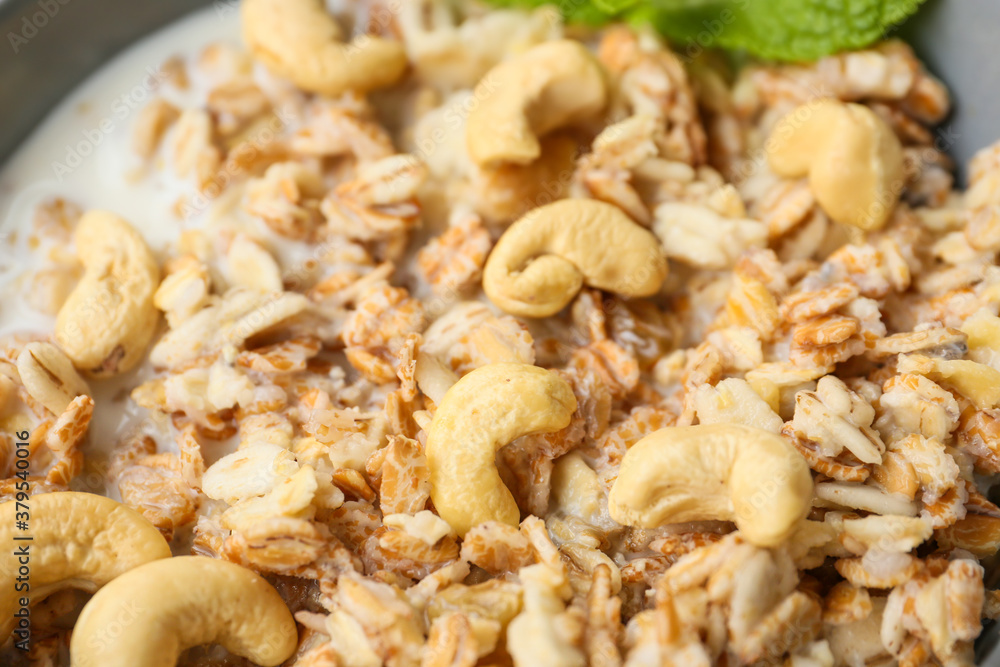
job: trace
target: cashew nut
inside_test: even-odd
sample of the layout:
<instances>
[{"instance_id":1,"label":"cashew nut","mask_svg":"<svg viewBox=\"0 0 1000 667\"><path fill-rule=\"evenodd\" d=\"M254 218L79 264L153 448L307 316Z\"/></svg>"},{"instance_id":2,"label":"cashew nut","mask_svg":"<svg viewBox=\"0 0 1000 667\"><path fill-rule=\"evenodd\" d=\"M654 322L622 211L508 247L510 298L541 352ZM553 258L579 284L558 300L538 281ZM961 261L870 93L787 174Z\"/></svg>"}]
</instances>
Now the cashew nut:
<instances>
[{"instance_id":1,"label":"cashew nut","mask_svg":"<svg viewBox=\"0 0 1000 667\"><path fill-rule=\"evenodd\" d=\"M158 286L160 274L156 260L140 234L126 221L112 213L101 211L89 211L80 220L74 236L78 256L85 269L85 273L58 313L55 329L56 340L76 367L95 377L107 377L129 370L141 360L156 328L158 312L153 303L153 296Z\"/></svg>"},{"instance_id":2,"label":"cashew nut","mask_svg":"<svg viewBox=\"0 0 1000 667\"><path fill-rule=\"evenodd\" d=\"M484 270L483 287L490 299L509 314L531 317L545 317L555 314L570 302L584 284L628 296L647 296L657 293L667 274L667 263L659 242L650 232L634 223L618 207L594 200L574 199L559 201L533 210L509 227L497 243L488 259Z\"/></svg>"},{"instance_id":3,"label":"cashew nut","mask_svg":"<svg viewBox=\"0 0 1000 667\"><path fill-rule=\"evenodd\" d=\"M733 520L745 538L759 546L774 546L786 539L809 510L813 496L813 482L806 460L782 437L760 429L731 424L667 427L648 435L633 446L623 458L619 475L610 493L609 506L611 517L620 523L647 528L673 523L702 520Z\"/></svg>"},{"instance_id":4,"label":"cashew nut","mask_svg":"<svg viewBox=\"0 0 1000 667\"><path fill-rule=\"evenodd\" d=\"M846 104L832 99L800 106L780 121L772 134L767 146L770 166L779 175L792 178L808 175L811 187L821 207L833 220L865 230L879 229L886 223L899 199L905 182L902 147L893 130L869 108L856 104Z\"/></svg>"},{"instance_id":5,"label":"cashew nut","mask_svg":"<svg viewBox=\"0 0 1000 667\"><path fill-rule=\"evenodd\" d=\"M297 645L297 629L291 613L276 590L256 573L230 562L198 556L184 556L149 563L120 576L93 596L80 615L73 632L70 649L73 667L173 667L182 651L199 644L218 643L231 652L265 667L275 667L291 656ZM124 631L111 638L108 630L115 626L122 627Z\"/></svg>"},{"instance_id":6,"label":"cashew nut","mask_svg":"<svg viewBox=\"0 0 1000 667\"><path fill-rule=\"evenodd\" d=\"M17 359L18 374L27 392L55 415L61 415L73 399L80 395L87 395L91 393L86 381L78 374L71 361L58 347L50 343L38 341L25 345Z\"/></svg>"},{"instance_id":7,"label":"cashew nut","mask_svg":"<svg viewBox=\"0 0 1000 667\"><path fill-rule=\"evenodd\" d=\"M15 624L14 614L22 596L37 601L60 589L73 588L93 591L131 569L153 560L170 558L170 548L158 530L135 510L107 498L88 493L58 492L31 496L28 502L30 509L29 531L16 531L15 521L18 513L24 511L24 504L10 501L0 505L0 544L4 545L0 558L0 642L8 637ZM18 549L21 545L30 547L30 591L17 591L15 587L20 568ZM31 535L32 541L19 541L14 538Z\"/></svg>"},{"instance_id":8,"label":"cashew nut","mask_svg":"<svg viewBox=\"0 0 1000 667\"><path fill-rule=\"evenodd\" d=\"M504 162L527 164L541 156L540 137L558 128L573 125L596 115L604 108L607 96L604 75L598 62L580 42L572 40L560 40L540 44L511 59L497 65L486 74L476 87L474 95L479 104L469 115L466 130L467 149L471 158L481 167Z\"/></svg>"},{"instance_id":9,"label":"cashew nut","mask_svg":"<svg viewBox=\"0 0 1000 667\"><path fill-rule=\"evenodd\" d=\"M351 90L363 93L395 83L406 69L407 60L403 44L363 34L349 44L342 42L342 29L327 11L322 0L243 0L242 5L243 38L254 56L276 74L288 79L304 90L334 97Z\"/></svg>"},{"instance_id":10,"label":"cashew nut","mask_svg":"<svg viewBox=\"0 0 1000 667\"><path fill-rule=\"evenodd\" d=\"M494 520L517 526L520 518L519 510L511 493L503 484L495 464L495 453L509 442L523 435L555 432L567 426L577 404L573 391L567 382L554 373L528 364L512 363L497 363L483 366L467 374L448 390L436 411L430 427L426 447L426 454L432 487L431 497L438 512L460 536L482 522Z\"/></svg>"}]
</instances>

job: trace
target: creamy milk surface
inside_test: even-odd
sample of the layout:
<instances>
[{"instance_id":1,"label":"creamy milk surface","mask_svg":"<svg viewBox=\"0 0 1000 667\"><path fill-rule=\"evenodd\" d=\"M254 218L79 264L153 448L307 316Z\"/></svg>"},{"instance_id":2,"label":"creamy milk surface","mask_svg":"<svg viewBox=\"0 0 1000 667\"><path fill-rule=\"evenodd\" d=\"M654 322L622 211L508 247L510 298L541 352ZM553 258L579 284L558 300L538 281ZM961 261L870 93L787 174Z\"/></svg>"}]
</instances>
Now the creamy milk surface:
<instances>
[{"instance_id":1,"label":"creamy milk surface","mask_svg":"<svg viewBox=\"0 0 1000 667\"><path fill-rule=\"evenodd\" d=\"M155 96L162 96L182 108L200 102L208 88L199 84L197 72L189 71L191 86L185 92L163 84L166 77L161 65L173 55L194 56L212 42L239 43L239 16L234 7L228 5L221 11L209 6L149 36L116 56L65 98L34 131L0 172L0 335L22 332L47 335L53 331L54 319L31 308L25 286L27 273L44 263L46 246L39 248L32 224L37 205L58 196L84 209L107 209L123 217L143 234L153 251L162 257L165 249L183 230L203 225L210 212L210 205L179 216L174 206L183 193L190 196L195 190L194 184L176 179L172 169L144 166L132 148L132 127L142 108ZM165 430L146 420L145 410L129 404L126 393L140 381L142 370L108 381L90 381L96 405L89 438L88 459L109 452L122 430L137 427L156 436ZM90 468L80 477L86 490L101 490L103 482ZM172 438L157 437L162 447L173 449Z\"/></svg>"}]
</instances>

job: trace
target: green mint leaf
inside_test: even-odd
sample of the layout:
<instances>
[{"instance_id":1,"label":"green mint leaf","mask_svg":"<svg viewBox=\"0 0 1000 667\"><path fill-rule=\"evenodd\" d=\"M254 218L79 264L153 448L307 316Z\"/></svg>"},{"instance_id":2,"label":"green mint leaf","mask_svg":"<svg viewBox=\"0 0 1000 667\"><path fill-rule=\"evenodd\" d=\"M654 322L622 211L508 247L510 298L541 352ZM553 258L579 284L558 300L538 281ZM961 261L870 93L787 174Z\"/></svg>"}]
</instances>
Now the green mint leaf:
<instances>
[{"instance_id":1,"label":"green mint leaf","mask_svg":"<svg viewBox=\"0 0 1000 667\"><path fill-rule=\"evenodd\" d=\"M886 25L898 25L914 14L917 10L924 0L893 0L886 2L885 15Z\"/></svg>"},{"instance_id":2,"label":"green mint leaf","mask_svg":"<svg viewBox=\"0 0 1000 667\"><path fill-rule=\"evenodd\" d=\"M639 3L640 0L592 0L592 4L599 10L609 16L615 16L632 7Z\"/></svg>"},{"instance_id":3,"label":"green mint leaf","mask_svg":"<svg viewBox=\"0 0 1000 667\"><path fill-rule=\"evenodd\" d=\"M888 30L914 13L924 0L701 0L680 3L673 0L654 0L635 15L650 21L662 32L673 40L703 48L719 47L747 51L759 57L778 60L809 61L842 51L862 48L884 37Z\"/></svg>"},{"instance_id":4,"label":"green mint leaf","mask_svg":"<svg viewBox=\"0 0 1000 667\"><path fill-rule=\"evenodd\" d=\"M700 49L715 48L744 51L762 58L789 61L809 61L842 51L862 48L886 36L888 31L916 12L924 0L548 0L489 0L493 5L531 8L551 4L559 7L568 22L601 25L623 19L635 24L650 23L688 54L695 55Z\"/></svg>"}]
</instances>

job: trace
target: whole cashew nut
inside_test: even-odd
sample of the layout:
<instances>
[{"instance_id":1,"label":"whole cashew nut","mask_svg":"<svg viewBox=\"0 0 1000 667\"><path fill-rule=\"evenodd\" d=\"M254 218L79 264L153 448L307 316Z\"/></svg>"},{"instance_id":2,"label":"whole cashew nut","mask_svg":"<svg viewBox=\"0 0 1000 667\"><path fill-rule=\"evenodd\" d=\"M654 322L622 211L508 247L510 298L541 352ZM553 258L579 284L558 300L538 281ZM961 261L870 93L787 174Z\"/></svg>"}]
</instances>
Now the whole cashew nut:
<instances>
[{"instance_id":1,"label":"whole cashew nut","mask_svg":"<svg viewBox=\"0 0 1000 667\"><path fill-rule=\"evenodd\" d=\"M0 642L8 637L15 625L14 614L22 597L37 601L60 589L73 588L94 591L125 572L145 563L171 557L170 548L158 530L135 510L105 497L80 492L57 492L31 496L28 502L30 509L29 530L23 533L15 530L15 520L24 507L13 500L0 505L0 542L4 547L0 555ZM14 587L22 565L29 569L30 591L19 591ZM21 546L29 546L30 556L27 564L19 562ZM32 541L18 541L14 537L32 536Z\"/></svg>"},{"instance_id":2,"label":"whole cashew nut","mask_svg":"<svg viewBox=\"0 0 1000 667\"><path fill-rule=\"evenodd\" d=\"M342 41L342 31L321 0L243 0L242 5L242 23L244 40L254 57L275 73L290 80L304 90L334 97L351 90L363 93L393 84L401 77L407 66L405 50L401 43L368 35L361 35L348 44Z\"/></svg>"},{"instance_id":3,"label":"whole cashew nut","mask_svg":"<svg viewBox=\"0 0 1000 667\"><path fill-rule=\"evenodd\" d=\"M530 317L545 317L555 314L570 302L584 284L628 296L647 296L657 293L669 270L661 246L653 234L635 223L616 207L596 200L572 199L559 201L532 210L508 228L497 243L488 259L484 270L483 287L490 299L499 307L511 314Z\"/></svg>"},{"instance_id":4,"label":"whole cashew nut","mask_svg":"<svg viewBox=\"0 0 1000 667\"><path fill-rule=\"evenodd\" d=\"M481 522L494 520L517 526L520 516L515 500L500 478L495 463L496 452L509 442L523 435L555 432L567 426L577 405L572 389L567 382L554 373L531 365L518 363L497 363L483 366L467 374L448 390L437 409L430 427L425 451L432 485L431 497L438 512L461 537Z\"/></svg>"},{"instance_id":5,"label":"whole cashew nut","mask_svg":"<svg viewBox=\"0 0 1000 667\"><path fill-rule=\"evenodd\" d=\"M89 211L80 219L74 237L78 256L85 269L85 273L58 313L55 328L56 341L77 368L95 377L108 377L131 369L142 359L157 325L158 313L152 300L159 283L160 273L156 260L143 238L129 223L112 213L101 211Z\"/></svg>"},{"instance_id":6,"label":"whole cashew nut","mask_svg":"<svg viewBox=\"0 0 1000 667\"><path fill-rule=\"evenodd\" d=\"M782 437L760 429L730 423L663 428L640 440L625 455L609 497L609 510L612 518L622 524L651 528L666 524L703 520L734 521L746 539L759 546L775 546L785 540L809 511L813 497L813 481L806 460Z\"/></svg>"},{"instance_id":7,"label":"whole cashew nut","mask_svg":"<svg viewBox=\"0 0 1000 667\"><path fill-rule=\"evenodd\" d=\"M182 651L199 644L218 643L231 652L265 667L275 667L291 656L298 643L297 629L291 613L278 593L268 582L252 571L230 562L199 556L184 556L149 563L120 576L93 596L81 613L72 634L70 650L72 667L173 667ZM116 625L124 629L115 636L111 637L108 629Z\"/></svg>"},{"instance_id":8,"label":"whole cashew nut","mask_svg":"<svg viewBox=\"0 0 1000 667\"><path fill-rule=\"evenodd\" d=\"M824 100L802 106L785 116L775 127L767 146L769 163L773 171L782 176L796 178L808 175L811 187L821 207L835 221L865 230L880 229L887 221L900 197L905 181L902 146L892 129L870 109L862 105Z\"/></svg>"},{"instance_id":9,"label":"whole cashew nut","mask_svg":"<svg viewBox=\"0 0 1000 667\"><path fill-rule=\"evenodd\" d=\"M479 103L469 114L466 130L466 142L469 155L480 167L505 162L528 164L542 155L538 138L558 128L573 125L598 114L605 107L607 92L603 71L597 61L579 41L560 40L543 43L492 68L477 85L473 96Z\"/></svg>"}]
</instances>

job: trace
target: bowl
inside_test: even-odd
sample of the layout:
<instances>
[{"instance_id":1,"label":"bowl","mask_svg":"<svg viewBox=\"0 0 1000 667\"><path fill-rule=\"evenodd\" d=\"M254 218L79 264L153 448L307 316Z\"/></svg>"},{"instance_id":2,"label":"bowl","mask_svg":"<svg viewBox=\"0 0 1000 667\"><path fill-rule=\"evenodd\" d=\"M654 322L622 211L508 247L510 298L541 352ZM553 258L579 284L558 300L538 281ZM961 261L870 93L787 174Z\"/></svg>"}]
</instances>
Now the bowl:
<instances>
[{"instance_id":1,"label":"bowl","mask_svg":"<svg viewBox=\"0 0 1000 667\"><path fill-rule=\"evenodd\" d=\"M65 95L110 58L137 40L193 10L212 4L217 12L236 12L239 0L169 0L0 0L0 32L6 44L0 45L0 90L6 91L5 104L0 105L0 165L4 162ZM1000 57L996 48L996 30L1000 23L1000 3L995 0L929 0L917 16L892 33L911 43L929 70L945 81L953 95L954 111L937 132L938 145L956 160L958 181L963 182L966 164L976 151L1000 139L1000 90L990 84L1000 80ZM976 646L977 664L1000 667L1000 625L988 624ZM988 583L995 586L1000 576L1000 567L994 567ZM9 205L0 198L0 215Z\"/></svg>"},{"instance_id":2,"label":"bowl","mask_svg":"<svg viewBox=\"0 0 1000 667\"><path fill-rule=\"evenodd\" d=\"M6 43L0 49L10 49L0 60L0 90L9 91L8 102L16 96L18 104L0 104L0 162L4 161L56 103L77 84L115 54L143 36L197 8L212 4L217 12L236 12L239 0L172 0L168 3L145 0L0 0L0 32ZM995 116L1000 107L1000 90L983 82L1000 81L1000 61L995 46L995 28L1000 25L1000 4L994 0L929 0L917 16L902 26L898 34L911 43L931 71L946 81L955 98L955 110L938 135L958 164L960 178L969 159L979 149L1000 138Z\"/></svg>"}]
</instances>

